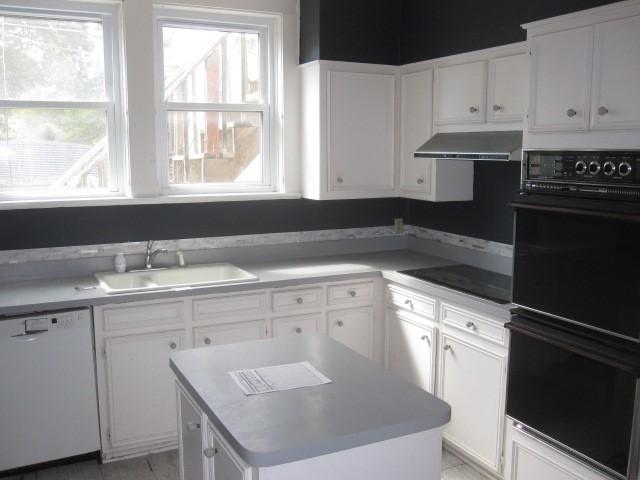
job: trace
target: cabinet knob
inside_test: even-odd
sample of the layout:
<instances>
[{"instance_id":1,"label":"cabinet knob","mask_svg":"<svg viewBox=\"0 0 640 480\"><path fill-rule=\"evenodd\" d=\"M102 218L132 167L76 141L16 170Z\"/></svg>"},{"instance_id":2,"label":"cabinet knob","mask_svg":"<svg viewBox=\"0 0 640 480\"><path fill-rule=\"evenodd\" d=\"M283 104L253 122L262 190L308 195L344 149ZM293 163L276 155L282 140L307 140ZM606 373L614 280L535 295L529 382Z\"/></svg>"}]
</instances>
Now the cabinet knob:
<instances>
[{"instance_id":1,"label":"cabinet knob","mask_svg":"<svg viewBox=\"0 0 640 480\"><path fill-rule=\"evenodd\" d=\"M496 105L498 104L494 105L493 106L493 111L496 112L501 111L503 107L500 105Z\"/></svg>"},{"instance_id":2,"label":"cabinet knob","mask_svg":"<svg viewBox=\"0 0 640 480\"><path fill-rule=\"evenodd\" d=\"M609 112L608 108L602 106L598 108L598 114L601 116L607 115Z\"/></svg>"},{"instance_id":3,"label":"cabinet knob","mask_svg":"<svg viewBox=\"0 0 640 480\"><path fill-rule=\"evenodd\" d=\"M357 293L355 290L351 290L348 292L351 297L356 297Z\"/></svg>"},{"instance_id":4,"label":"cabinet knob","mask_svg":"<svg viewBox=\"0 0 640 480\"><path fill-rule=\"evenodd\" d=\"M424 183L424 179L420 178L417 179L417 184L422 185Z\"/></svg>"},{"instance_id":5,"label":"cabinet knob","mask_svg":"<svg viewBox=\"0 0 640 480\"><path fill-rule=\"evenodd\" d=\"M174 350L178 347L177 346L176 342L171 342L169 345L172 350Z\"/></svg>"},{"instance_id":6,"label":"cabinet knob","mask_svg":"<svg viewBox=\"0 0 640 480\"><path fill-rule=\"evenodd\" d=\"M466 323L466 327L470 329L475 330L476 328L475 322L469 321Z\"/></svg>"},{"instance_id":7,"label":"cabinet knob","mask_svg":"<svg viewBox=\"0 0 640 480\"><path fill-rule=\"evenodd\" d=\"M446 344L447 345L444 345L443 349L446 351L451 351L453 354L453 351L450 345Z\"/></svg>"},{"instance_id":8,"label":"cabinet knob","mask_svg":"<svg viewBox=\"0 0 640 480\"><path fill-rule=\"evenodd\" d=\"M342 320L338 320L336 323L338 327L343 327L344 323Z\"/></svg>"},{"instance_id":9,"label":"cabinet knob","mask_svg":"<svg viewBox=\"0 0 640 480\"><path fill-rule=\"evenodd\" d=\"M217 455L217 449L212 447L207 447L209 448L205 448L203 453L206 458L212 458L216 453Z\"/></svg>"},{"instance_id":10,"label":"cabinet knob","mask_svg":"<svg viewBox=\"0 0 640 480\"><path fill-rule=\"evenodd\" d=\"M577 111L574 109L571 108L567 110L567 116L571 118L575 117L577 115Z\"/></svg>"},{"instance_id":11,"label":"cabinet knob","mask_svg":"<svg viewBox=\"0 0 640 480\"><path fill-rule=\"evenodd\" d=\"M297 305L298 304L302 304L303 303L303 299L302 297L298 297L296 300Z\"/></svg>"},{"instance_id":12,"label":"cabinet knob","mask_svg":"<svg viewBox=\"0 0 640 480\"><path fill-rule=\"evenodd\" d=\"M211 339L208 337L206 337L204 338L204 342L206 345L210 345L211 343Z\"/></svg>"},{"instance_id":13,"label":"cabinet knob","mask_svg":"<svg viewBox=\"0 0 640 480\"><path fill-rule=\"evenodd\" d=\"M299 327L298 326L295 330L296 335L297 334L301 334L302 333L302 329Z\"/></svg>"},{"instance_id":14,"label":"cabinet knob","mask_svg":"<svg viewBox=\"0 0 640 480\"><path fill-rule=\"evenodd\" d=\"M429 339L430 338L426 335L422 335L421 338L422 341L428 341Z\"/></svg>"},{"instance_id":15,"label":"cabinet knob","mask_svg":"<svg viewBox=\"0 0 640 480\"><path fill-rule=\"evenodd\" d=\"M411 300L410 299L406 299L404 302L405 305L407 305L411 308L413 308L413 304Z\"/></svg>"},{"instance_id":16,"label":"cabinet knob","mask_svg":"<svg viewBox=\"0 0 640 480\"><path fill-rule=\"evenodd\" d=\"M338 182L336 183L342 184L343 182L343 178L341 177L337 177L336 181Z\"/></svg>"},{"instance_id":17,"label":"cabinet knob","mask_svg":"<svg viewBox=\"0 0 640 480\"><path fill-rule=\"evenodd\" d=\"M197 431L200 427L200 424L197 424L192 422L188 422L186 427L189 432L193 432Z\"/></svg>"},{"instance_id":18,"label":"cabinet knob","mask_svg":"<svg viewBox=\"0 0 640 480\"><path fill-rule=\"evenodd\" d=\"M469 112L473 114L477 113L479 111L478 107L474 106L472 106L469 108Z\"/></svg>"}]
</instances>

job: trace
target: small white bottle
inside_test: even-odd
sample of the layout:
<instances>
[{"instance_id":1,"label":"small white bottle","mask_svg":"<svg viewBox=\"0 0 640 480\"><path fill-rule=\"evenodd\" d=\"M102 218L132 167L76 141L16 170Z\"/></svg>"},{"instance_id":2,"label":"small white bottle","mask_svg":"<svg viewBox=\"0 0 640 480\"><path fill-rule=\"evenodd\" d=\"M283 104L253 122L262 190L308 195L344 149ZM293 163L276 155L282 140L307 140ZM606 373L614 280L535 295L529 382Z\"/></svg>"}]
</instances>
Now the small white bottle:
<instances>
[{"instance_id":1,"label":"small white bottle","mask_svg":"<svg viewBox=\"0 0 640 480\"><path fill-rule=\"evenodd\" d=\"M115 271L118 273L124 273L126 270L126 260L124 254L121 252L115 256L114 263Z\"/></svg>"}]
</instances>

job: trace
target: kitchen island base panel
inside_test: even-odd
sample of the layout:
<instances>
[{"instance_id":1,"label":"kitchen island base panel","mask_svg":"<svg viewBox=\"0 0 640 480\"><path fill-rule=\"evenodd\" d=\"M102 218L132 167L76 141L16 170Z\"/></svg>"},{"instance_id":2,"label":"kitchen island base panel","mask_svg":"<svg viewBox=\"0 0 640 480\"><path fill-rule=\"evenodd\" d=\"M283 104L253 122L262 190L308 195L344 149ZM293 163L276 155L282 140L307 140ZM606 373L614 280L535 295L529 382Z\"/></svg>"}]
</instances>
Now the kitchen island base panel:
<instances>
[{"instance_id":1,"label":"kitchen island base panel","mask_svg":"<svg viewBox=\"0 0 640 480\"><path fill-rule=\"evenodd\" d=\"M369 480L373 479L390 480L398 479L409 480L441 480L441 470L442 429L434 429L363 446L277 466L258 468L257 480L325 480L330 478L334 480Z\"/></svg>"}]
</instances>

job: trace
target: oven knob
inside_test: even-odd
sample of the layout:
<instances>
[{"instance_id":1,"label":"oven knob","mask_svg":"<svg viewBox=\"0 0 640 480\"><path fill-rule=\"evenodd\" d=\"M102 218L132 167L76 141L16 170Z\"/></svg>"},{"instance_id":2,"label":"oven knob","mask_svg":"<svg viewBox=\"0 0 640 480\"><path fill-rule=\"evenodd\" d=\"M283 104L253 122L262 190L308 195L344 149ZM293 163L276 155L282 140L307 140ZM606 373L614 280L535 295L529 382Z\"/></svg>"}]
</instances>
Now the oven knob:
<instances>
[{"instance_id":1,"label":"oven knob","mask_svg":"<svg viewBox=\"0 0 640 480\"><path fill-rule=\"evenodd\" d=\"M585 173L587 169L587 166L585 162L581 160L575 163L575 170L578 175L581 175Z\"/></svg>"},{"instance_id":2,"label":"oven knob","mask_svg":"<svg viewBox=\"0 0 640 480\"><path fill-rule=\"evenodd\" d=\"M628 176L631 172L632 168L631 165L627 162L623 162L619 164L618 170L620 175L624 177Z\"/></svg>"},{"instance_id":3,"label":"oven knob","mask_svg":"<svg viewBox=\"0 0 640 480\"><path fill-rule=\"evenodd\" d=\"M616 167L614 163L610 161L607 161L603 166L603 171L605 175L610 176L614 174L616 169Z\"/></svg>"},{"instance_id":4,"label":"oven knob","mask_svg":"<svg viewBox=\"0 0 640 480\"><path fill-rule=\"evenodd\" d=\"M589 173L594 175L599 173L601 169L601 165L600 163L596 161L592 161L589 165Z\"/></svg>"}]
</instances>

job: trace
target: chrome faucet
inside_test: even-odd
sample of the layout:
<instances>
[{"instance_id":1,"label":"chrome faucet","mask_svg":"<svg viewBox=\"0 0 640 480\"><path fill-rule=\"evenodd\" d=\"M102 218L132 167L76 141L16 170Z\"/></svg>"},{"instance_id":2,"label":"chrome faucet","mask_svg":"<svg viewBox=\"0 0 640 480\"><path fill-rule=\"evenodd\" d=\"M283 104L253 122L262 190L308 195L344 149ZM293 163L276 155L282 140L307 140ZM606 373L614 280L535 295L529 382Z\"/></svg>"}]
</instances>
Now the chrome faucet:
<instances>
[{"instance_id":1,"label":"chrome faucet","mask_svg":"<svg viewBox=\"0 0 640 480\"><path fill-rule=\"evenodd\" d=\"M159 249L153 250L154 240L149 240L146 245L145 262L145 269L153 269L153 262L156 256L159 254L169 253L167 249Z\"/></svg>"}]
</instances>

